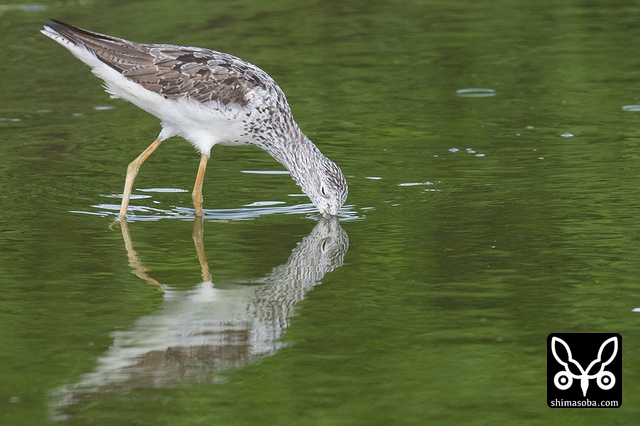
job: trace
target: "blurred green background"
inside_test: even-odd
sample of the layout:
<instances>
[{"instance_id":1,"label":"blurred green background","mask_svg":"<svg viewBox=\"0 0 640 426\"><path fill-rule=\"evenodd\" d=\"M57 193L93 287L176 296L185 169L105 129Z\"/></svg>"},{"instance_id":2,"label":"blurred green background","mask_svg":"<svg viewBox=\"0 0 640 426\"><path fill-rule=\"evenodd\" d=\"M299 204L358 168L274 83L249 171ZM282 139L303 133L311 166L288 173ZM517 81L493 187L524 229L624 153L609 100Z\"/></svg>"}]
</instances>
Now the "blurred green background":
<instances>
[{"instance_id":1,"label":"blurred green background","mask_svg":"<svg viewBox=\"0 0 640 426\"><path fill-rule=\"evenodd\" d=\"M0 368L0 424L33 425L62 421L72 424L223 425L633 424L639 416L639 318L640 228L637 219L640 172L640 66L638 59L640 3L625 1L333 1L82 1L0 4ZM351 189L342 225L351 242L342 267L330 272L296 307L281 338L287 345L274 354L210 374L205 382L185 380L166 386L97 389L63 405L52 395L97 369L100 357L113 347L116 334L163 310L163 294L134 275L120 230L109 226L116 214L126 166L161 130L157 119L122 101L109 99L87 67L39 32L42 18L56 18L81 27L137 41L201 46L230 53L262 67L283 87L302 130L345 171ZM204 186L205 207L214 210L205 220L203 242L214 285L258 280L275 272L315 226L316 214L287 175L242 172L283 170L269 155L255 148L215 147ZM136 253L153 279L186 293L203 281L188 208L199 155L177 137L167 142L145 163L136 182L138 214L129 227ZM552 332L618 332L623 338L623 406L618 409L551 410L546 404L546 336Z\"/></svg>"}]
</instances>

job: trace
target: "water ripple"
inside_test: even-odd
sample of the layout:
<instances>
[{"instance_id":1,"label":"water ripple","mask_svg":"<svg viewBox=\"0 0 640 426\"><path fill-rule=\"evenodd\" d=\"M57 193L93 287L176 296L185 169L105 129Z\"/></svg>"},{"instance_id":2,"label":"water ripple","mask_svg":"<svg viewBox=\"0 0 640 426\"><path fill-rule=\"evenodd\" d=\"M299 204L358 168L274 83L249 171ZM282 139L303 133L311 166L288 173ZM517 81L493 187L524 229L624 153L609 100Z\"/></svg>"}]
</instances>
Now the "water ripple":
<instances>
[{"instance_id":1,"label":"water ripple","mask_svg":"<svg viewBox=\"0 0 640 426\"><path fill-rule=\"evenodd\" d=\"M464 88L456 90L457 96L462 97L491 97L496 95L496 90L488 88Z\"/></svg>"},{"instance_id":2,"label":"water ripple","mask_svg":"<svg viewBox=\"0 0 640 426\"><path fill-rule=\"evenodd\" d=\"M315 206L311 203L284 206L275 204L284 204L284 202L264 201L262 202L255 202L240 208L224 209L204 209L205 219L229 221L234 220L249 220L273 214L298 215L305 215L312 218L320 217ZM194 208L178 207L166 209L144 206L129 206L127 217L127 222L142 221L157 221L165 219L194 220L196 217ZM105 217L117 217L120 208L120 204L112 204L103 203L90 206L97 211L74 210L70 213L84 214ZM342 221L351 221L365 218L354 210L354 206L344 205L337 217Z\"/></svg>"}]
</instances>

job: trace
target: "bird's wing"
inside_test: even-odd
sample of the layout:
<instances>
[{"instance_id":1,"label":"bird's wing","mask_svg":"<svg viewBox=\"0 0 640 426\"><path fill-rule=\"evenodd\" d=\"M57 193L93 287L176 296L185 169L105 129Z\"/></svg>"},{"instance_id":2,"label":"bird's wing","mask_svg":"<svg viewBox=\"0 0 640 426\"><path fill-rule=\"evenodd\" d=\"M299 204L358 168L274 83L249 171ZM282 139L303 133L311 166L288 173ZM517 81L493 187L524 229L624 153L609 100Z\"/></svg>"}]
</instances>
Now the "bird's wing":
<instances>
[{"instance_id":1,"label":"bird's wing","mask_svg":"<svg viewBox=\"0 0 640 426\"><path fill-rule=\"evenodd\" d=\"M95 54L98 59L117 71L130 80L141 85L146 89L172 99L188 97L201 102L217 101L225 105L232 103L246 105L249 101L246 95L254 89L268 87L270 78L266 73L255 66L231 55L201 48L161 44L142 44L82 29L55 20L45 21L45 25L73 43L83 46Z\"/></svg>"},{"instance_id":2,"label":"bird's wing","mask_svg":"<svg viewBox=\"0 0 640 426\"><path fill-rule=\"evenodd\" d=\"M248 101L247 94L258 87L265 88L265 79L269 78L266 74L256 67L250 64L230 55L201 48L166 45L139 45L151 59L145 59L134 64L122 72L123 75L146 88L170 98L190 97L201 102L217 101L225 105L231 103L245 105Z\"/></svg>"}]
</instances>

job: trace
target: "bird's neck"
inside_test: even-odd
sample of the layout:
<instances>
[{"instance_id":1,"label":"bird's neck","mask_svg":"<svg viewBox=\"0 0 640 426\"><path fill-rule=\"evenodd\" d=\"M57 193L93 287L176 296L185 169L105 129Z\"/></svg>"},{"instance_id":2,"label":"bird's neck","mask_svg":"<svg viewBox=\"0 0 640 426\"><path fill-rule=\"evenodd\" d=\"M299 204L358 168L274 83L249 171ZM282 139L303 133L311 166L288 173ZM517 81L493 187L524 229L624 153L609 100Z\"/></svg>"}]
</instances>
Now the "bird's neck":
<instances>
[{"instance_id":1,"label":"bird's neck","mask_svg":"<svg viewBox=\"0 0 640 426\"><path fill-rule=\"evenodd\" d=\"M298 129L291 133L286 139L285 143L278 144L267 151L288 170L295 181L305 190L304 180L304 176L309 173L309 169L314 168L319 162L325 158L324 156L311 140Z\"/></svg>"}]
</instances>

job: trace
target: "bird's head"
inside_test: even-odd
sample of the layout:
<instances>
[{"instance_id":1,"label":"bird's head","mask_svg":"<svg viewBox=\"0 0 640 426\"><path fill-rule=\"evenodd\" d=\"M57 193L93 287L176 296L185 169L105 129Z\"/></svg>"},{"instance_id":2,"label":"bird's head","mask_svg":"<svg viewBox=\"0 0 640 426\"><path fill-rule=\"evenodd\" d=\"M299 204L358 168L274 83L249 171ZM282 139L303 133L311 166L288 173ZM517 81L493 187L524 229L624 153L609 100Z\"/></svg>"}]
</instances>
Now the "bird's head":
<instances>
[{"instance_id":1,"label":"bird's head","mask_svg":"<svg viewBox=\"0 0 640 426\"><path fill-rule=\"evenodd\" d=\"M348 186L345 178L340 168L334 162L323 156L317 160L305 174L307 178L299 181L301 187L321 213L325 215L336 216L346 200L348 193Z\"/></svg>"}]
</instances>

